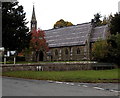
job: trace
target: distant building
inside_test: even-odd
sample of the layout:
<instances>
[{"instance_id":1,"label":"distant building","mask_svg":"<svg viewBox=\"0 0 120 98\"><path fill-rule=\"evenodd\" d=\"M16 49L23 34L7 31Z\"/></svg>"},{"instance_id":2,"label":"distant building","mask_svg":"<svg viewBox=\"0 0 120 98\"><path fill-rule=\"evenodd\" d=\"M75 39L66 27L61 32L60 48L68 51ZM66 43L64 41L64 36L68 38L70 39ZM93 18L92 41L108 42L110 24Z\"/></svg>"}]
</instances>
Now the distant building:
<instances>
[{"instance_id":1,"label":"distant building","mask_svg":"<svg viewBox=\"0 0 120 98\"><path fill-rule=\"evenodd\" d=\"M49 48L49 52L45 53L43 50L43 55L37 54L41 57L38 58L43 58L43 61L62 61L85 60L90 60L91 58L91 52L93 43L97 41L99 39L106 39L108 32L108 26L106 25L102 26L94 27L93 23L89 22L87 23L85 23L77 25L66 27L56 29L46 30L45 29L45 33L46 37L45 38L48 44ZM35 17L35 12L34 7L33 5L33 10L31 22L31 30L37 27L37 21Z\"/></svg>"}]
</instances>

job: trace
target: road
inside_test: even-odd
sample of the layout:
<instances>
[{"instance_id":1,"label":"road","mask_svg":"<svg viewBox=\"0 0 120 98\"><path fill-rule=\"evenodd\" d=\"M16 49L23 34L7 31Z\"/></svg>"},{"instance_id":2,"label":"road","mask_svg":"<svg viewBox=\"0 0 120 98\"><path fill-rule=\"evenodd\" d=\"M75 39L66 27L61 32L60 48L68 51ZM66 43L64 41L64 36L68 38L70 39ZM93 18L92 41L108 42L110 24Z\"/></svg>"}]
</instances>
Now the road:
<instances>
[{"instance_id":1,"label":"road","mask_svg":"<svg viewBox=\"0 0 120 98\"><path fill-rule=\"evenodd\" d=\"M86 83L74 83L66 82L50 81L39 80L23 79L17 78L3 77L2 80L2 96L118 96L117 86L119 85L115 84L108 84L100 83L102 84ZM100 88L103 87L105 88ZM114 91L109 91L112 90Z\"/></svg>"}]
</instances>

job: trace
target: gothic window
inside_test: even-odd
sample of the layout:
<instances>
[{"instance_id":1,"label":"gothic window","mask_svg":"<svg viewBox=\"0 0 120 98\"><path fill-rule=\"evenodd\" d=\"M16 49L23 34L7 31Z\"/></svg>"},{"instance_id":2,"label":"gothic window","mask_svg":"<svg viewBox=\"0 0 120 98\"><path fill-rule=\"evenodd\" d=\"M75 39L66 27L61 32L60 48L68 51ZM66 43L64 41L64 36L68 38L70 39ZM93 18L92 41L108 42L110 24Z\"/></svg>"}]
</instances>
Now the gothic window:
<instances>
[{"instance_id":1,"label":"gothic window","mask_svg":"<svg viewBox=\"0 0 120 98\"><path fill-rule=\"evenodd\" d=\"M77 54L80 54L80 49L78 48L77 50Z\"/></svg>"},{"instance_id":2,"label":"gothic window","mask_svg":"<svg viewBox=\"0 0 120 98\"><path fill-rule=\"evenodd\" d=\"M68 49L66 49L65 52L66 55L68 55Z\"/></svg>"},{"instance_id":3,"label":"gothic window","mask_svg":"<svg viewBox=\"0 0 120 98\"><path fill-rule=\"evenodd\" d=\"M56 49L55 51L55 55L58 55L58 51Z\"/></svg>"}]
</instances>

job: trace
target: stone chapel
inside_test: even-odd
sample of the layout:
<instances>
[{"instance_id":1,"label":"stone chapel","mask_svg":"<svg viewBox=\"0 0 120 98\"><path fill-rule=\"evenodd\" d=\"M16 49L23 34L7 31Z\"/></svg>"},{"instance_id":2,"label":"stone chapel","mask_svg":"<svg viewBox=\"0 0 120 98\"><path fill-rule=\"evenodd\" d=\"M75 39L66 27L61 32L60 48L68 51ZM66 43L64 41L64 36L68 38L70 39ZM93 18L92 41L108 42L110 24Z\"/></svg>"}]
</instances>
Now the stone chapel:
<instances>
[{"instance_id":1,"label":"stone chapel","mask_svg":"<svg viewBox=\"0 0 120 98\"><path fill-rule=\"evenodd\" d=\"M96 27L95 28L94 23L90 22L86 22L88 23L84 23L67 27L60 28L56 29L44 30L45 32L45 38L47 43L49 47L49 51L48 52L44 52L43 50L43 55L40 55L40 58L44 58L41 60L46 61L76 61L85 60L89 60L91 59L91 55L92 45L99 39L106 39L106 38L108 34L108 26L106 25ZM33 5L33 9L31 21L31 30L36 29L37 29L37 22L35 14L35 9Z\"/></svg>"}]
</instances>

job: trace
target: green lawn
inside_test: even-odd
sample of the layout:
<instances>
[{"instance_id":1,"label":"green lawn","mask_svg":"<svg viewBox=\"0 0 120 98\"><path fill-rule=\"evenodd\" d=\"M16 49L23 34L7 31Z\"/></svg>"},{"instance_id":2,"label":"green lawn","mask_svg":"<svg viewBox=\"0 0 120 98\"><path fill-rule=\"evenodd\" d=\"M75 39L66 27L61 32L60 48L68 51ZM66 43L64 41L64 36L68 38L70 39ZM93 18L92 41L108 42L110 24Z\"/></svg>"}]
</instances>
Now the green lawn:
<instances>
[{"instance_id":1,"label":"green lawn","mask_svg":"<svg viewBox=\"0 0 120 98\"><path fill-rule=\"evenodd\" d=\"M41 71L43 72L39 71L19 71L3 72L2 75L5 76L15 77L22 78L33 79L44 80L48 80L61 81L74 82L120 82L120 81L118 81L119 77L118 79L118 71L120 71L120 69L114 69L110 70L96 70L98 71L94 70L80 71L49 71L51 72L47 71Z\"/></svg>"}]
</instances>

